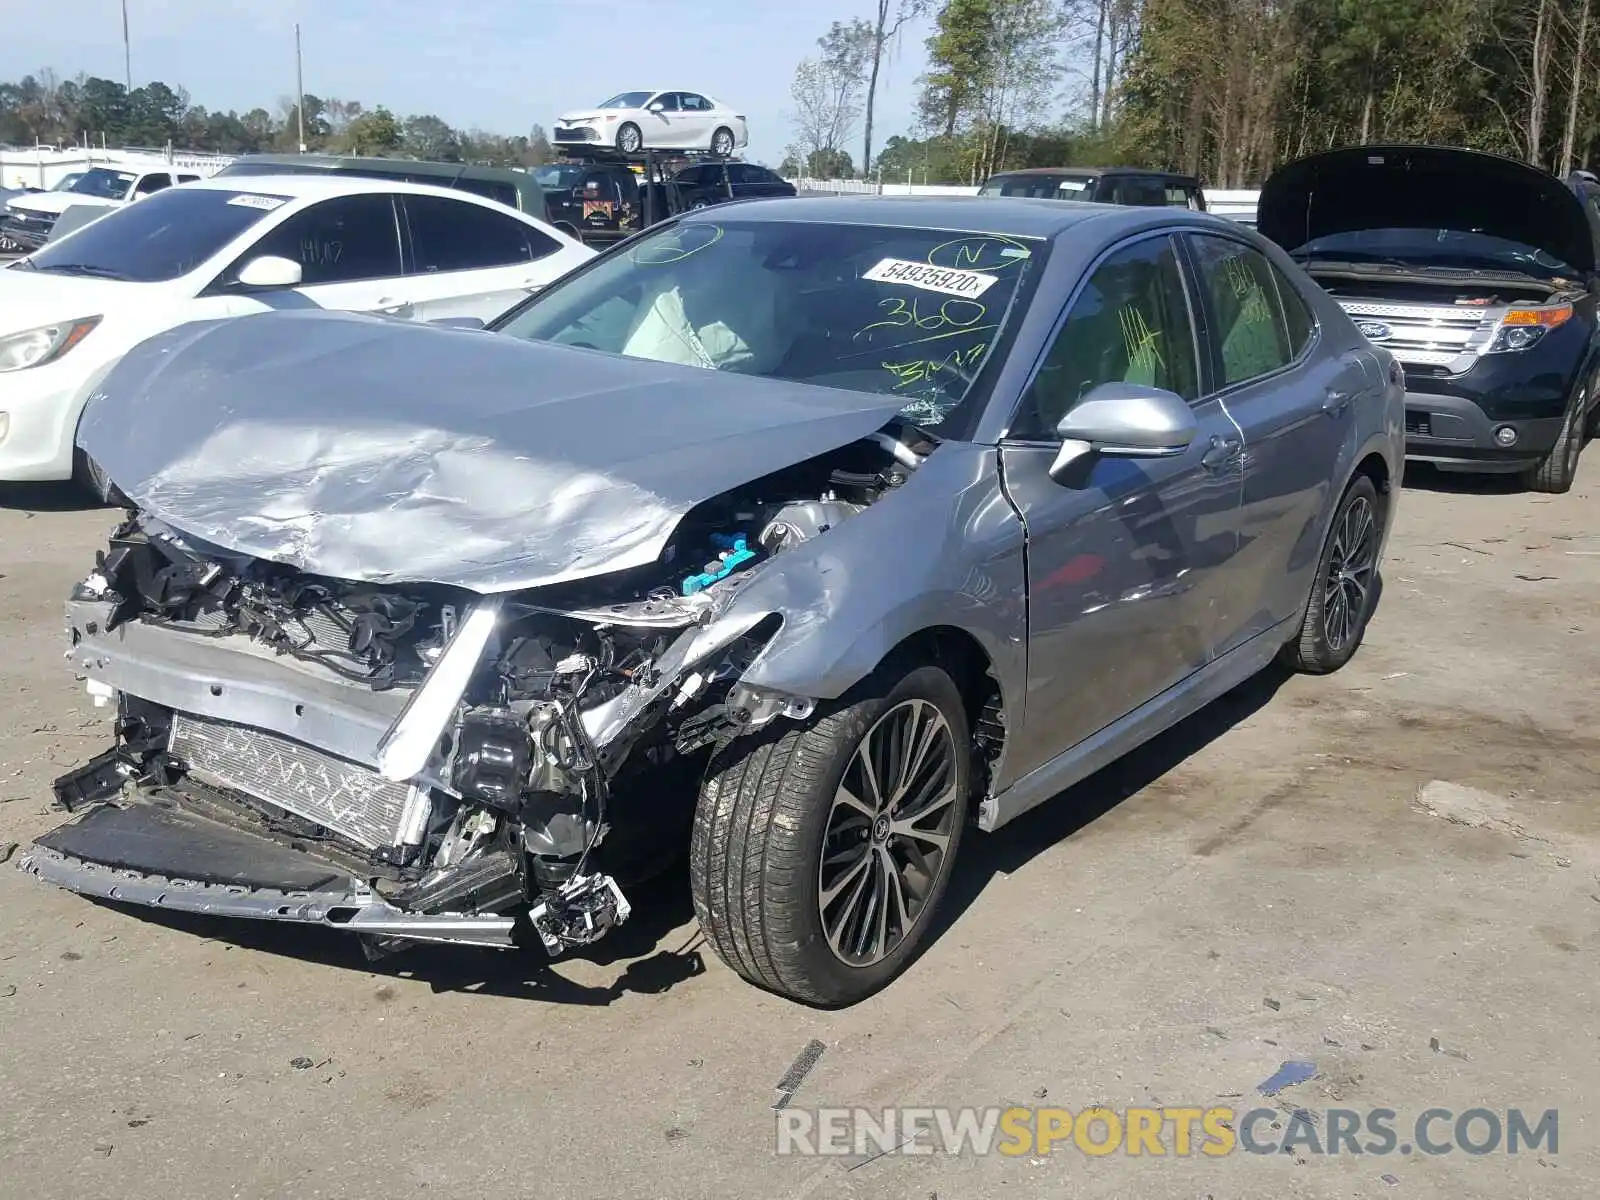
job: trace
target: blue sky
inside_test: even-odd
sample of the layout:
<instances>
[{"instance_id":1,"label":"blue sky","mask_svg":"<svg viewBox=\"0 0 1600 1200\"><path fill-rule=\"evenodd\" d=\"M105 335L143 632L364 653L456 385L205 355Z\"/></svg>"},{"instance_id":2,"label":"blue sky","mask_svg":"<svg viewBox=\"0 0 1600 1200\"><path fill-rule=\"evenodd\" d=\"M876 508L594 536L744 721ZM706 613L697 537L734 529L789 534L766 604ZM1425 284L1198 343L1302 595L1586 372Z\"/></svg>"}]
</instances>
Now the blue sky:
<instances>
[{"instance_id":1,"label":"blue sky","mask_svg":"<svg viewBox=\"0 0 1600 1200\"><path fill-rule=\"evenodd\" d=\"M209 108L269 108L294 90L293 23L302 25L306 90L319 96L386 104L402 116L432 111L453 125L524 134L536 122L548 127L558 113L633 87L680 87L704 91L747 112L751 127L750 157L777 164L788 141L788 87L796 63L810 54L831 20L869 15L868 0L405 0L128 0L134 86L155 78L187 88L193 101ZM50 0L21 35L0 37L0 78L11 79L49 66L67 79L81 72L121 80L124 66L119 0ZM875 146L910 127L925 27L904 38L879 102Z\"/></svg>"}]
</instances>

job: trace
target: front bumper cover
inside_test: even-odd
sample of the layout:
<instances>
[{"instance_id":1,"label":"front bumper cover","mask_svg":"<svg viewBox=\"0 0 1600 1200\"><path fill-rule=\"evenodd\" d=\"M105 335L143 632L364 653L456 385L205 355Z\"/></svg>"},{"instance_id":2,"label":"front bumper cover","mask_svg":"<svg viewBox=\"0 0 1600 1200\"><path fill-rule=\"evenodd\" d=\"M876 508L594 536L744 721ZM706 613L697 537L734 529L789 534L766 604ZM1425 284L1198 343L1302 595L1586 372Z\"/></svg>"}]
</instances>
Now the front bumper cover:
<instances>
[{"instance_id":1,"label":"front bumper cover","mask_svg":"<svg viewBox=\"0 0 1600 1200\"><path fill-rule=\"evenodd\" d=\"M335 866L261 836L195 815L175 806L139 800L127 805L99 805L78 819L41 837L18 858L18 869L35 878L82 895L176 912L313 925L379 938L460 944L503 949L516 947L513 916L464 913L418 913L396 907L366 884Z\"/></svg>"}]
</instances>

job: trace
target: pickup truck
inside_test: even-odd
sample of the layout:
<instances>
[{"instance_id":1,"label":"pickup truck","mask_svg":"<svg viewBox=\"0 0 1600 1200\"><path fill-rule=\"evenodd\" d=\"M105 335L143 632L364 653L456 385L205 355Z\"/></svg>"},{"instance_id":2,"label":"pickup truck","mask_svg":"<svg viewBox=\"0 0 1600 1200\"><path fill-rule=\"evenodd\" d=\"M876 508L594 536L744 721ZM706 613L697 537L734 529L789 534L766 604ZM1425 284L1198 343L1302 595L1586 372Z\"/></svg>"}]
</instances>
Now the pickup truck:
<instances>
[{"instance_id":1,"label":"pickup truck","mask_svg":"<svg viewBox=\"0 0 1600 1200\"><path fill-rule=\"evenodd\" d=\"M111 208L118 207L178 183L191 182L201 177L195 173L176 173L167 168L143 171L97 166L84 171L68 187L58 190L25 193L10 198L0 218L0 233L26 253L38 249L47 242L59 216L69 208L80 206Z\"/></svg>"}]
</instances>

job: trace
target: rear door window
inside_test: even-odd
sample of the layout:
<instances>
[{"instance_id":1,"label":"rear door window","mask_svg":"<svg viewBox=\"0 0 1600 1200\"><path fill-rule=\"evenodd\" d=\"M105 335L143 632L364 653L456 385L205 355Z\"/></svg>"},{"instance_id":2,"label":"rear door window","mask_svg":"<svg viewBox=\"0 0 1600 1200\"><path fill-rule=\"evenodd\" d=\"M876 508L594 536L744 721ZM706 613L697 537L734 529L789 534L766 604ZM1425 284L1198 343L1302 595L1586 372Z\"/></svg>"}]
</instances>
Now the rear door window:
<instances>
[{"instance_id":1,"label":"rear door window","mask_svg":"<svg viewBox=\"0 0 1600 1200\"><path fill-rule=\"evenodd\" d=\"M517 191L508 183L460 177L450 182L448 186L490 199L513 208L519 208ZM419 180L419 182L430 182L436 185L440 183L440 179Z\"/></svg>"},{"instance_id":2,"label":"rear door window","mask_svg":"<svg viewBox=\"0 0 1600 1200\"><path fill-rule=\"evenodd\" d=\"M1222 386L1233 386L1281 370L1298 356L1298 348L1293 345L1274 270L1263 255L1242 243L1209 235L1190 235L1209 309L1211 337L1220 358ZM1302 317L1301 346L1310 335Z\"/></svg>"},{"instance_id":3,"label":"rear door window","mask_svg":"<svg viewBox=\"0 0 1600 1200\"><path fill-rule=\"evenodd\" d=\"M492 268L533 262L559 250L557 241L514 217L474 204L438 196L408 195L402 198L411 240L414 271L423 274Z\"/></svg>"},{"instance_id":4,"label":"rear door window","mask_svg":"<svg viewBox=\"0 0 1600 1200\"><path fill-rule=\"evenodd\" d=\"M1166 192L1160 181L1152 178L1135 176L1121 178L1116 181L1116 187L1113 203L1129 206L1166 206L1167 201Z\"/></svg>"}]
</instances>

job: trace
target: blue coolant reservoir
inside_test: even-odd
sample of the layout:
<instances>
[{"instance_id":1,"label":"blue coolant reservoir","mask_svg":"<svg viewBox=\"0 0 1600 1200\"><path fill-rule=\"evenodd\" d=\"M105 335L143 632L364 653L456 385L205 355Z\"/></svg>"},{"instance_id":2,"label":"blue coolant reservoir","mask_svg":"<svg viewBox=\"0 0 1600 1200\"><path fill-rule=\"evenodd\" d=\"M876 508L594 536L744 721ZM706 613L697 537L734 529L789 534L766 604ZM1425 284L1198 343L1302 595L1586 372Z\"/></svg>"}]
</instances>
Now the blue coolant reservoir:
<instances>
[{"instance_id":1,"label":"blue coolant reservoir","mask_svg":"<svg viewBox=\"0 0 1600 1200\"><path fill-rule=\"evenodd\" d=\"M748 548L748 535L743 533L734 535L711 534L712 543L719 551L718 559L707 564L701 573L685 578L682 584L682 594L686 596L694 594L726 577L741 566L755 558L756 552Z\"/></svg>"}]
</instances>

